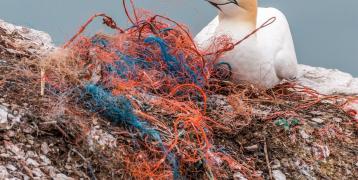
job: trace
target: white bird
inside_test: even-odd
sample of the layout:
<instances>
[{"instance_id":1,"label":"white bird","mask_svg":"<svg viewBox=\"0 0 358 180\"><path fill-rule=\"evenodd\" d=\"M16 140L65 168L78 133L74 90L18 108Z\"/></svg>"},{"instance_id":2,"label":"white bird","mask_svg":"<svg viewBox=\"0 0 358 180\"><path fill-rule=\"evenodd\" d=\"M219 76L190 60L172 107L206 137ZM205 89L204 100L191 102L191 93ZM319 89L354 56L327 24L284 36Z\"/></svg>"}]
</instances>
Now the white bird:
<instances>
[{"instance_id":1,"label":"white bird","mask_svg":"<svg viewBox=\"0 0 358 180\"><path fill-rule=\"evenodd\" d=\"M232 50L225 53L218 61L230 64L232 71L232 81L237 82L244 81L261 86L265 88L271 88L280 83L282 79L292 80L296 78L297 74L297 60L295 50L289 25L284 14L280 11L274 8L258 8L257 4L257 0L206 0L219 10L218 15L195 37L195 41L200 49L204 50L208 50L216 39L221 36L225 35L231 38L233 42L240 40L260 26L270 18L276 17L276 21L262 29L249 38L238 45Z\"/></svg>"}]
</instances>

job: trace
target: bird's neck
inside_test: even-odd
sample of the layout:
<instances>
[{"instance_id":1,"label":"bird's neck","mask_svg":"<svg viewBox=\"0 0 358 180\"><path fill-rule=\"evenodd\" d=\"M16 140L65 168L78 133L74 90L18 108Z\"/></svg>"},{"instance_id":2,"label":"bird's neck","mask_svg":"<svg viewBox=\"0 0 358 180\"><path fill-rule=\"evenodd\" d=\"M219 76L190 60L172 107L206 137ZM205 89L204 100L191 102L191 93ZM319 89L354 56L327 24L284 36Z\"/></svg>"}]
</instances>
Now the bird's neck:
<instances>
[{"instance_id":1,"label":"bird's neck","mask_svg":"<svg viewBox=\"0 0 358 180\"><path fill-rule=\"evenodd\" d=\"M257 0L252 0L248 1L241 1L239 2L239 6L236 6L234 10L233 7L227 7L231 9L222 9L219 13L219 20L235 22L239 24L239 23L243 23L248 25L255 30L257 21L257 15L258 9Z\"/></svg>"}]
</instances>

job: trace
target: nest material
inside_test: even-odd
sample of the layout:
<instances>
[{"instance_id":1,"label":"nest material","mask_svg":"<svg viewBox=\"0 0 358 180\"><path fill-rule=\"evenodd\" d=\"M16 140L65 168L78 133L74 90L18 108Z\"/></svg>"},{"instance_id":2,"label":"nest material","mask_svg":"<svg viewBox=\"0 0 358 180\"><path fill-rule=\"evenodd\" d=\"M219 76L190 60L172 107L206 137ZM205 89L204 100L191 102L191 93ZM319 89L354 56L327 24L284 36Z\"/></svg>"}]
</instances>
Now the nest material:
<instances>
[{"instance_id":1,"label":"nest material","mask_svg":"<svg viewBox=\"0 0 358 180\"><path fill-rule=\"evenodd\" d=\"M51 138L37 138L48 141L52 138L62 138L67 142L57 144L64 152L77 154L79 158L71 161L80 161L86 165L78 169L91 178L126 178L131 177L137 179L156 178L160 179L175 178L216 178L221 177L229 179L239 176L251 179L273 175L270 160L289 161L284 171L293 175L299 174L304 165L319 166L318 170L307 174L331 177L334 170L344 174L343 169L333 166L343 162L333 162L329 164L316 164L308 159L312 158L323 162L328 158L324 147L340 148L331 141L339 138L343 148L357 141L353 119L345 112L344 105L355 98L340 96L325 96L305 87L290 83L282 84L272 90L264 90L249 84L234 84L226 80L228 73L221 74L216 72L215 63L223 52L221 48L230 46L226 40L218 42L216 54L202 52L197 49L188 32L183 26L165 17L147 14L139 18L135 10L134 26L126 30L119 28L105 16L105 23L118 30L115 35L98 34L92 37L76 36L64 47L40 62L32 60L20 61L9 61L6 66L2 66L6 73L1 75L0 86L8 100L20 103L29 102L31 115L25 121L35 123L40 129L40 134L51 133ZM40 81L46 81L45 97L39 98ZM311 123L312 119L317 116L324 119L324 123ZM61 160L53 162L59 167L64 167L67 162ZM343 157L354 155L357 151L348 151L348 146ZM317 109L324 114L318 116L311 113ZM69 175L76 177L84 176L69 171ZM302 137L302 130L313 140ZM332 122L332 117L340 118L341 122ZM45 71L45 77L40 77L40 70ZM50 154L54 161L59 155ZM345 164L354 163L346 158ZM312 152L304 151L307 145ZM103 132L96 136L99 128ZM358 176L353 172L349 177ZM79 34L85 29L81 28Z\"/></svg>"}]
</instances>

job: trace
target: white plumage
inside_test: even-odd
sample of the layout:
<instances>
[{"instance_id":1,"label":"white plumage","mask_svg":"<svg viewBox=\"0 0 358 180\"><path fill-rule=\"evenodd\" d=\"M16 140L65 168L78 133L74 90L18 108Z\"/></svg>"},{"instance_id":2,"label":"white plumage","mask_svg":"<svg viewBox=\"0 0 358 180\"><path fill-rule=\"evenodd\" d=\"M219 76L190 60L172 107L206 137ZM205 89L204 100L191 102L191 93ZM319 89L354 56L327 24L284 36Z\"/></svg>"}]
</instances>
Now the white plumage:
<instances>
[{"instance_id":1,"label":"white plumage","mask_svg":"<svg viewBox=\"0 0 358 180\"><path fill-rule=\"evenodd\" d=\"M220 58L220 62L225 62L230 64L233 73L232 80L236 82L245 81L262 86L266 88L271 88L278 84L283 78L288 80L296 78L297 72L297 60L294 46L289 26L285 16L278 10L274 8L257 8L257 4L256 0L241 0L235 3L216 6L220 8L219 15L212 20L195 38L198 47L205 51L212 43L214 39L220 36L225 35L229 36L235 42L241 39L272 17L276 17L276 21L272 24L262 29L229 52L227 52ZM215 5L222 4L224 0L211 0ZM241 5L240 1L245 2ZM256 12L249 12L256 10Z\"/></svg>"}]
</instances>

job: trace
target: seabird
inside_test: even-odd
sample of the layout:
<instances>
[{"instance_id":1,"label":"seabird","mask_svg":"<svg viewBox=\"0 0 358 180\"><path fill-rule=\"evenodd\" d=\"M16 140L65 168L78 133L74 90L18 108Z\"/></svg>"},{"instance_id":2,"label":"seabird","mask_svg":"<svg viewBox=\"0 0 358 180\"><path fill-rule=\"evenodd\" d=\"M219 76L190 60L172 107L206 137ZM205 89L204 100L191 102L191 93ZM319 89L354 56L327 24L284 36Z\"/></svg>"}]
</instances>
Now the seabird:
<instances>
[{"instance_id":1,"label":"seabird","mask_svg":"<svg viewBox=\"0 0 358 180\"><path fill-rule=\"evenodd\" d=\"M297 75L297 59L289 25L285 16L282 12L274 8L258 8L257 4L257 0L205 0L218 9L218 16L213 19L210 23L199 32L195 38L195 41L201 50L208 51L216 39L224 35L230 37L233 42L240 40L249 34L269 19L275 17L276 21L257 32L230 51L226 52L220 57L219 62L229 64L231 67L232 75L231 79L235 82L239 82L244 81L261 86L265 88L271 88L280 83L283 79L290 80L295 79Z\"/></svg>"}]
</instances>

